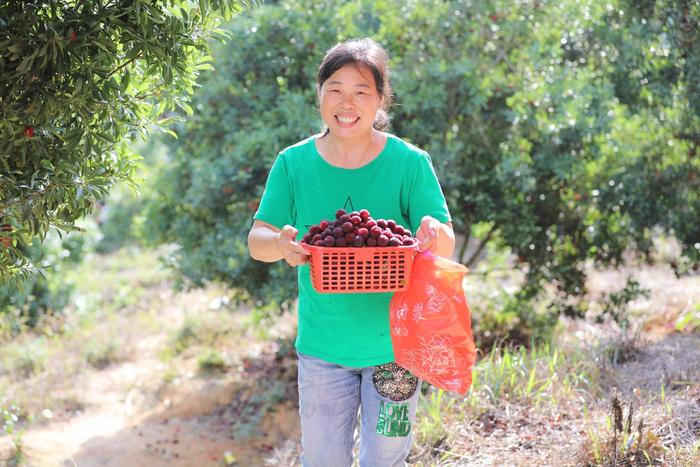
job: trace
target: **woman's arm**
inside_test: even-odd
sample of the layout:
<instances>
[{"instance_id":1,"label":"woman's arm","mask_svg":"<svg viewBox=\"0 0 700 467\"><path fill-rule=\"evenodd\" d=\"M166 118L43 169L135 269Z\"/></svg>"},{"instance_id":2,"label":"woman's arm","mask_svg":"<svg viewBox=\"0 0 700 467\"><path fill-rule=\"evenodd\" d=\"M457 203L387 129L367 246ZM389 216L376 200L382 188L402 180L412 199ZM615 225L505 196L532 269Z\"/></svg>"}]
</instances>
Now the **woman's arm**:
<instances>
[{"instance_id":1,"label":"woman's arm","mask_svg":"<svg viewBox=\"0 0 700 467\"><path fill-rule=\"evenodd\" d=\"M286 225L281 229L263 221L255 220L248 236L248 247L250 255L253 259L265 262L273 262L283 259L291 266L296 266L306 263L308 254L298 242L296 242L297 229L290 225Z\"/></svg>"},{"instance_id":2,"label":"woman's arm","mask_svg":"<svg viewBox=\"0 0 700 467\"><path fill-rule=\"evenodd\" d=\"M421 251L428 250L437 255L446 258L451 258L455 247L455 236L451 222L442 223L430 216L424 216L421 221L420 227L416 233L416 237L419 242L419 248Z\"/></svg>"}]
</instances>

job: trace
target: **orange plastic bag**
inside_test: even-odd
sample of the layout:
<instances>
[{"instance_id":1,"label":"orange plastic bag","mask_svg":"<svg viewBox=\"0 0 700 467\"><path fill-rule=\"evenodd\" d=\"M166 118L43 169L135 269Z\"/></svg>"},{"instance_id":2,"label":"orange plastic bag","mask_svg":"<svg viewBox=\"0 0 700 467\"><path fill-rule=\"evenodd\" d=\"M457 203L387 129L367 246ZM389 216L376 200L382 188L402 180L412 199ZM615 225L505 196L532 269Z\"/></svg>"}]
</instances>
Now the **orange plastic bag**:
<instances>
[{"instance_id":1,"label":"orange plastic bag","mask_svg":"<svg viewBox=\"0 0 700 467\"><path fill-rule=\"evenodd\" d=\"M391 335L396 363L420 378L437 387L465 395L472 383L472 368L475 362L476 352L471 327L470 312L462 285L462 281L468 270L465 266L434 255L429 252L422 252L415 256L408 291L395 293L390 304L390 319Z\"/></svg>"}]
</instances>

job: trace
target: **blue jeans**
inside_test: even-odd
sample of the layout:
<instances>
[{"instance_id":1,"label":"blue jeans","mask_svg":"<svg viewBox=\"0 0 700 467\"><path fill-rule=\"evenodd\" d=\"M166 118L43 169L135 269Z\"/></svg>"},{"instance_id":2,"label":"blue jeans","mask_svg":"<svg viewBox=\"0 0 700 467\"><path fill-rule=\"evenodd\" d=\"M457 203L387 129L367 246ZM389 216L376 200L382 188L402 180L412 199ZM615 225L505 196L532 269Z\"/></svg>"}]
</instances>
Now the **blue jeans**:
<instances>
[{"instance_id":1,"label":"blue jeans","mask_svg":"<svg viewBox=\"0 0 700 467\"><path fill-rule=\"evenodd\" d=\"M392 467L405 466L411 445L411 437L420 391L420 382L416 377L392 363L364 368L345 367L298 352L299 360L298 382L299 386L299 408L302 432L302 452L301 459L303 467L351 467L353 460L353 437L358 419L358 409L361 417L359 461L360 467Z\"/></svg>"}]
</instances>

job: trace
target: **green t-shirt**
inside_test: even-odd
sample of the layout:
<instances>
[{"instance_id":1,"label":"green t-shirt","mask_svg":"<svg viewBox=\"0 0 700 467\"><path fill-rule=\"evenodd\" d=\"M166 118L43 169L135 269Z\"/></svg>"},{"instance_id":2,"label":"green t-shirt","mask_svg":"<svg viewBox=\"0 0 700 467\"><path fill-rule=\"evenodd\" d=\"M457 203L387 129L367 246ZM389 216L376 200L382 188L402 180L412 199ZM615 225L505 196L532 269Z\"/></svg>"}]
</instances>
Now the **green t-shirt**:
<instances>
[{"instance_id":1,"label":"green t-shirt","mask_svg":"<svg viewBox=\"0 0 700 467\"><path fill-rule=\"evenodd\" d=\"M270 171L263 196L255 218L280 228L287 224L295 226L299 232L298 241L309 228L324 219L334 220L337 209L355 210L368 209L374 219L392 219L415 233L423 216L430 215L443 223L451 221L448 209L428 154L395 136L388 134L385 147L377 157L364 166L354 169L339 168L330 164L317 152L314 135L286 149L279 154ZM392 293L318 294L311 283L308 263L298 268L299 289L297 351L345 366L362 367L383 364L394 360L389 327L389 304Z\"/></svg>"}]
</instances>

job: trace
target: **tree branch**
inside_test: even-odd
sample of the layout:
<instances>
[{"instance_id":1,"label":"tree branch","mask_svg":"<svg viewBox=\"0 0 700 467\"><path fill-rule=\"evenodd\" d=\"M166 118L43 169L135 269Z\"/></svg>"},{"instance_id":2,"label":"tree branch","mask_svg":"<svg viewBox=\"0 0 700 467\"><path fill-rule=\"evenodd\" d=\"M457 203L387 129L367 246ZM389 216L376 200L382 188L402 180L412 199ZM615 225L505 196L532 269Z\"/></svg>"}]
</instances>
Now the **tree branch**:
<instances>
[{"instance_id":1,"label":"tree branch","mask_svg":"<svg viewBox=\"0 0 700 467\"><path fill-rule=\"evenodd\" d=\"M481 253L497 229L497 224L494 224L489 231L486 236L481 242L476 250L470 257L468 261L464 264L469 268L478 257Z\"/></svg>"},{"instance_id":2,"label":"tree branch","mask_svg":"<svg viewBox=\"0 0 700 467\"><path fill-rule=\"evenodd\" d=\"M54 187L54 184L50 183L43 188L37 191L31 193L27 195L16 198L13 202L5 203L0 204L0 213L4 213L7 209L15 205L20 204L25 204L29 200L33 199L44 194Z\"/></svg>"},{"instance_id":3,"label":"tree branch","mask_svg":"<svg viewBox=\"0 0 700 467\"><path fill-rule=\"evenodd\" d=\"M458 257L460 263L461 263L463 262L463 258L467 248L469 241L471 237L471 224L468 224L466 228L465 227L464 239L463 243L461 246Z\"/></svg>"},{"instance_id":4,"label":"tree branch","mask_svg":"<svg viewBox=\"0 0 700 467\"><path fill-rule=\"evenodd\" d=\"M136 60L140 58L142 58L142 54L141 52L131 59L120 65L108 75L104 79L108 79L125 67L132 63Z\"/></svg>"}]
</instances>

